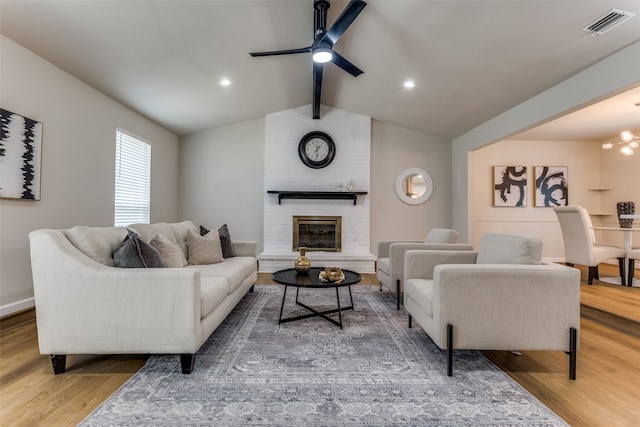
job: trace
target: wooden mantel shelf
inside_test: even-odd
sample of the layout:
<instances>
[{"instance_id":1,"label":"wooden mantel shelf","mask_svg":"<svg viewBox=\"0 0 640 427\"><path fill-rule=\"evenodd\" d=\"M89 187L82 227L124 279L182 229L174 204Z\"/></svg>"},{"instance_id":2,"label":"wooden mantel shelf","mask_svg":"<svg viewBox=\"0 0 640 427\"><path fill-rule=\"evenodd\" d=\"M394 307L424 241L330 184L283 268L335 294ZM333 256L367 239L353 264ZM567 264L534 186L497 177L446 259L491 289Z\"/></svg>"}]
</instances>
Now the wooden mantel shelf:
<instances>
[{"instance_id":1,"label":"wooden mantel shelf","mask_svg":"<svg viewBox=\"0 0 640 427\"><path fill-rule=\"evenodd\" d=\"M278 194L278 204L281 204L283 199L307 199L340 200L353 200L353 205L356 205L357 200L357 196L369 194L366 192L357 192L353 191L349 192L341 192L333 191L329 192L325 191L284 191L272 190L266 192L270 194Z\"/></svg>"}]
</instances>

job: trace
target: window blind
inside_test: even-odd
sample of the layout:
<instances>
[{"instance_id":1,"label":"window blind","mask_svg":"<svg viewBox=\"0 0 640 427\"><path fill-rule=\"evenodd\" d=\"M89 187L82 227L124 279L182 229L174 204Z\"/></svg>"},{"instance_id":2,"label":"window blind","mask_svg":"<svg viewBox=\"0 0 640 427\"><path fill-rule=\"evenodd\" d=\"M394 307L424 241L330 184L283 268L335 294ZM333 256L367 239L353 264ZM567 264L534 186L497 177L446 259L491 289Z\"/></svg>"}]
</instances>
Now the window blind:
<instances>
[{"instance_id":1,"label":"window blind","mask_svg":"<svg viewBox=\"0 0 640 427\"><path fill-rule=\"evenodd\" d=\"M151 149L150 144L132 136L119 129L116 132L115 186L114 209L114 226L127 226L134 223L149 223L150 213L150 165Z\"/></svg>"}]
</instances>

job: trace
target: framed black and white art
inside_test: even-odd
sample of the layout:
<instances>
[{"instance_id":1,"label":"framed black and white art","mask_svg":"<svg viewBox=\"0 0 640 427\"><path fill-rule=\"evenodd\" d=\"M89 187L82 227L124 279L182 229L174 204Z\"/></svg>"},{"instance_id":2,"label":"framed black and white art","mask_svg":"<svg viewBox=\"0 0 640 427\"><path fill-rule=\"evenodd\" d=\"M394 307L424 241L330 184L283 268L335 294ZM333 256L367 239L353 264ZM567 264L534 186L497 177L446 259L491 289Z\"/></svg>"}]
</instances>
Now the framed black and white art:
<instances>
[{"instance_id":1,"label":"framed black and white art","mask_svg":"<svg viewBox=\"0 0 640 427\"><path fill-rule=\"evenodd\" d=\"M539 207L568 206L568 186L567 179L568 171L566 166L534 166L535 184L535 195L534 206Z\"/></svg>"},{"instance_id":2,"label":"framed black and white art","mask_svg":"<svg viewBox=\"0 0 640 427\"><path fill-rule=\"evenodd\" d=\"M7 198L33 200L40 200L41 149L42 141L42 123L0 108L0 198Z\"/></svg>"},{"instance_id":3,"label":"framed black and white art","mask_svg":"<svg viewBox=\"0 0 640 427\"><path fill-rule=\"evenodd\" d=\"M493 166L493 206L500 207L524 207L527 203L527 166Z\"/></svg>"}]
</instances>

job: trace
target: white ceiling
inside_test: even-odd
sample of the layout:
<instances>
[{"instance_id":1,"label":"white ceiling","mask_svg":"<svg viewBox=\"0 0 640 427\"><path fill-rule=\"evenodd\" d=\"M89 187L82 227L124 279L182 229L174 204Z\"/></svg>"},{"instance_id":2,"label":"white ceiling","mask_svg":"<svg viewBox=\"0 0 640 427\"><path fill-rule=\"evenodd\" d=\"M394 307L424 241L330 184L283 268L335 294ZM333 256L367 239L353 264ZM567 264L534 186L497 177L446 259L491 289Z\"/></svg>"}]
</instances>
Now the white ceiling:
<instances>
[{"instance_id":1,"label":"white ceiling","mask_svg":"<svg viewBox=\"0 0 640 427\"><path fill-rule=\"evenodd\" d=\"M0 29L1 33L90 85L177 134L181 135L312 103L312 62L309 54L253 58L247 52L305 47L313 41L313 0L194 1L23 1L1 0L0 5ZM325 66L321 103L422 132L455 138L640 39L640 1L523 1L429 1L372 0L334 48L366 73L356 79L331 64ZM626 104L640 101L637 91L601 104L521 136L532 139L551 131L556 139L600 139L616 133L620 127L640 128L640 110L623 114L618 108L629 109ZM588 35L580 29L614 7L638 15L603 36ZM348 2L333 0L328 14L329 27ZM410 77L417 85L412 91L402 88L402 82ZM219 87L218 82L223 76L233 80L230 87Z\"/></svg>"}]
</instances>

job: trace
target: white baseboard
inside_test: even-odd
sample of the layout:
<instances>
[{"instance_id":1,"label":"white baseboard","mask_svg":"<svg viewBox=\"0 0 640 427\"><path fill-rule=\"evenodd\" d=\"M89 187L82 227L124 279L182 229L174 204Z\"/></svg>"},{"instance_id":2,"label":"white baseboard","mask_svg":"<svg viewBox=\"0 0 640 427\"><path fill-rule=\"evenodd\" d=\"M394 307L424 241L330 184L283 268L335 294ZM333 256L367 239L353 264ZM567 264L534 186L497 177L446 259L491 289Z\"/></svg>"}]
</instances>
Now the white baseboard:
<instances>
[{"instance_id":1,"label":"white baseboard","mask_svg":"<svg viewBox=\"0 0 640 427\"><path fill-rule=\"evenodd\" d=\"M17 312L31 308L35 306L35 301L33 297L12 303L6 305L0 306L0 318L10 315Z\"/></svg>"}]
</instances>

